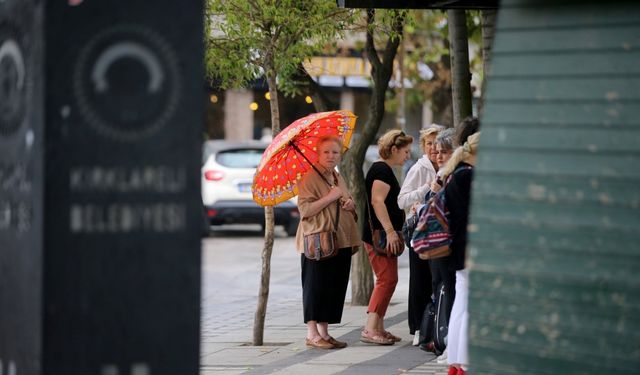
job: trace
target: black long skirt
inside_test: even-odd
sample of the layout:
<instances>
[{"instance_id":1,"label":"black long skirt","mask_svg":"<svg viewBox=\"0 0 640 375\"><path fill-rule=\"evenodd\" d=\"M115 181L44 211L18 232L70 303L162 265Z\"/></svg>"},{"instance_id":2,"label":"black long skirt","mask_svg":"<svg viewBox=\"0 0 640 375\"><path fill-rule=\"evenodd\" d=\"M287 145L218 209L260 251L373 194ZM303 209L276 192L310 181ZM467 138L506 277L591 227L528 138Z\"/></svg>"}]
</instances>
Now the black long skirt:
<instances>
[{"instance_id":1,"label":"black long skirt","mask_svg":"<svg viewBox=\"0 0 640 375\"><path fill-rule=\"evenodd\" d=\"M351 265L351 248L344 248L339 250L336 256L327 260L317 261L307 259L302 253L301 258L301 266L302 270L301 275L303 295L303 306L304 322L314 321L321 323L340 323L342 315Z\"/></svg>"}]
</instances>

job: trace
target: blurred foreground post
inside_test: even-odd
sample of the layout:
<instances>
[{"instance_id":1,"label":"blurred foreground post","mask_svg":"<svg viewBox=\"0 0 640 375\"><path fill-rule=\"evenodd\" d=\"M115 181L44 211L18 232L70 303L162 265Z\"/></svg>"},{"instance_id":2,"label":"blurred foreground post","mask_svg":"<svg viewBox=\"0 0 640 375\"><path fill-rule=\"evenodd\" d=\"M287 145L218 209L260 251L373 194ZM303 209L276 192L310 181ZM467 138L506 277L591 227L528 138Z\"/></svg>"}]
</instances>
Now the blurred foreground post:
<instances>
[{"instance_id":1,"label":"blurred foreground post","mask_svg":"<svg viewBox=\"0 0 640 375\"><path fill-rule=\"evenodd\" d=\"M159 1L150 4L144 1L6 1L0 5L0 188L0 374L19 375L59 374L140 375L177 374L194 375L199 372L200 269L200 233L202 208L199 191L203 81L202 4Z\"/></svg>"}]
</instances>

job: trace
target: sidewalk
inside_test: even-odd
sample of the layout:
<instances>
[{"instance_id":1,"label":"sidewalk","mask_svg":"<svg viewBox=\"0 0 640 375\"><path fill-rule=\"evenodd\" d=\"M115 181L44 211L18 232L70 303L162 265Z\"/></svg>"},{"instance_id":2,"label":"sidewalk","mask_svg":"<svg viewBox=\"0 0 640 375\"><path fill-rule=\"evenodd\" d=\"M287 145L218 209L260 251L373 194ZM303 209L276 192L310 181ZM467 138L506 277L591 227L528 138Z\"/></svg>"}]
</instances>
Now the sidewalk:
<instances>
[{"instance_id":1,"label":"sidewalk","mask_svg":"<svg viewBox=\"0 0 640 375\"><path fill-rule=\"evenodd\" d=\"M307 349L304 344L306 327L301 321L302 302L298 299L270 300L267 312L264 337L265 345L260 347L251 346L253 319L255 304L248 301L238 301L235 306L225 306L223 311L211 312L209 316L203 314L203 328L201 350L201 375L238 374L421 374L445 375L447 371L447 364L437 364L433 354L424 352L411 345L412 338L409 334L407 323L406 285L400 283L389 308L386 323L387 329L404 339L392 346L381 346L366 344L358 340L365 318L366 306L353 307L346 303L341 324L329 326L331 334L339 340L348 342L349 346L345 349L331 350Z\"/></svg>"}]
</instances>

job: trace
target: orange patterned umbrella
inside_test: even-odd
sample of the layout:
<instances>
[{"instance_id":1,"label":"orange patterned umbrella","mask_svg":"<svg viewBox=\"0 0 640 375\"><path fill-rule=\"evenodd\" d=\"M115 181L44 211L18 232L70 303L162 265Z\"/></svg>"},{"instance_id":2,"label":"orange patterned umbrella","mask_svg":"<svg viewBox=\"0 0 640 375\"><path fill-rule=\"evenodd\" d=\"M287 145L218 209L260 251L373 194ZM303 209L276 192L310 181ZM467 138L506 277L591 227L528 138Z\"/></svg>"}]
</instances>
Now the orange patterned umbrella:
<instances>
[{"instance_id":1,"label":"orange patterned umbrella","mask_svg":"<svg viewBox=\"0 0 640 375\"><path fill-rule=\"evenodd\" d=\"M318 159L316 149L317 139L327 135L333 135L339 138L344 145L343 152L347 150L356 121L356 117L352 112L343 110L312 114L297 120L278 134L264 152L254 178L252 188L253 198L260 206L272 206L290 199L298 194L297 183L304 174L312 170L312 163L316 163Z\"/></svg>"}]
</instances>

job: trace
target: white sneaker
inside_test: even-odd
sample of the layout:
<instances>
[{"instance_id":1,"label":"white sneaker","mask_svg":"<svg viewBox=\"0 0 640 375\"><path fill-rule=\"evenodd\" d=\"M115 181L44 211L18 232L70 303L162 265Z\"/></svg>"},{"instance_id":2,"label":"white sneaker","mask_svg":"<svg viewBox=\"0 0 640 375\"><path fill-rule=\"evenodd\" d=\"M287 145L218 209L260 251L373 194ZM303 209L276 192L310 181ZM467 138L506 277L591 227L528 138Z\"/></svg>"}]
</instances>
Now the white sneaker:
<instances>
[{"instance_id":1,"label":"white sneaker","mask_svg":"<svg viewBox=\"0 0 640 375\"><path fill-rule=\"evenodd\" d=\"M419 330L416 330L414 336L412 344L414 346L418 346L419 344Z\"/></svg>"},{"instance_id":2,"label":"white sneaker","mask_svg":"<svg viewBox=\"0 0 640 375\"><path fill-rule=\"evenodd\" d=\"M438 357L437 358L437 363L438 363L442 364L447 363L448 352L446 348L445 347L445 351Z\"/></svg>"}]
</instances>

